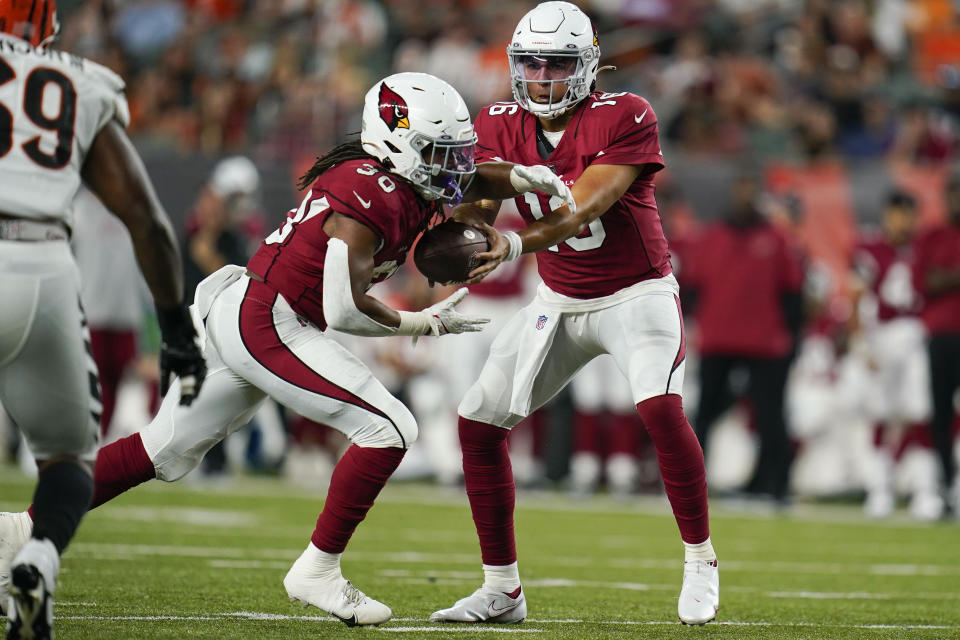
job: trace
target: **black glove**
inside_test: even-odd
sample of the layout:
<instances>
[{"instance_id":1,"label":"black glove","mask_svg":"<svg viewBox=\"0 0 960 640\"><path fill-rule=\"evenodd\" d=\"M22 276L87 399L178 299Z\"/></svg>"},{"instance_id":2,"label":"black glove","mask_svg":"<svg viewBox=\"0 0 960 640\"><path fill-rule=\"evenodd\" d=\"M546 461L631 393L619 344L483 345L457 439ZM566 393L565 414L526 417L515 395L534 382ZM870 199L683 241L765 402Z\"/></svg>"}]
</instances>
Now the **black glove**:
<instances>
[{"instance_id":1,"label":"black glove","mask_svg":"<svg viewBox=\"0 0 960 640\"><path fill-rule=\"evenodd\" d=\"M160 367L159 390L161 396L165 396L169 388L172 374L180 378L181 386L180 404L186 406L191 404L201 389L206 373L206 364L197 342L195 329L188 310L183 305L173 309L165 310L158 309L157 313L162 342L160 354Z\"/></svg>"}]
</instances>

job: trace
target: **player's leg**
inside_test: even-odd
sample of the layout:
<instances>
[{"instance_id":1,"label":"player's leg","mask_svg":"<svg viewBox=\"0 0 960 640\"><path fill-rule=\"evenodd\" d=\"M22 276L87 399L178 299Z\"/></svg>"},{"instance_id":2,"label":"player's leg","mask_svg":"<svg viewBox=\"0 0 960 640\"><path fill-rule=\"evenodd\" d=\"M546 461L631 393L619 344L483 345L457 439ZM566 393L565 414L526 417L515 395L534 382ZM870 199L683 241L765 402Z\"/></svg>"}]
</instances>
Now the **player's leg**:
<instances>
[{"instance_id":1,"label":"player's leg","mask_svg":"<svg viewBox=\"0 0 960 640\"><path fill-rule=\"evenodd\" d=\"M515 623L526 619L526 601L520 585L513 521L515 486L507 444L508 431L527 415L549 401L583 365L597 354L582 347L572 339L568 318L556 312L543 312L536 301L517 313L497 337L478 380L467 393L460 405L459 431L466 488L480 544L484 575L484 584L472 594L456 602L452 607L434 612L431 621Z\"/></svg>"},{"instance_id":2,"label":"player's leg","mask_svg":"<svg viewBox=\"0 0 960 640\"><path fill-rule=\"evenodd\" d=\"M960 383L960 338L947 335L933 335L929 340L928 347L932 405L933 410L930 424L932 439L940 461L943 485L948 491L952 485L956 471L956 463L954 458L952 432L954 410L953 396Z\"/></svg>"},{"instance_id":3,"label":"player's leg","mask_svg":"<svg viewBox=\"0 0 960 640\"><path fill-rule=\"evenodd\" d=\"M284 582L289 597L328 611L348 624L377 624L390 619L390 609L356 589L341 574L340 559L353 533L417 436L417 425L410 411L375 378L367 367L344 347L312 325L303 323L284 300L259 283L243 278L238 286L252 289L245 298L232 288L223 294L224 315L232 315L235 320L210 331L210 339L217 343L226 362L245 379L300 415L343 432L352 443L334 469L324 506L307 548L286 575Z\"/></svg>"},{"instance_id":4,"label":"player's leg","mask_svg":"<svg viewBox=\"0 0 960 640\"><path fill-rule=\"evenodd\" d=\"M611 419L608 455L605 467L608 486L612 494L625 498L635 490L639 473L638 453L643 429L632 398L632 391L626 379L611 357L602 356L594 360L604 363L603 390L604 401L609 410Z\"/></svg>"},{"instance_id":5,"label":"player's leg","mask_svg":"<svg viewBox=\"0 0 960 640\"><path fill-rule=\"evenodd\" d=\"M133 332L129 330L90 329L92 354L98 370L101 388L101 394L103 409L101 417L101 437L107 437L114 413L119 386L125 372L136 357L136 338Z\"/></svg>"},{"instance_id":6,"label":"player's leg","mask_svg":"<svg viewBox=\"0 0 960 640\"><path fill-rule=\"evenodd\" d=\"M703 454L695 433L684 415L681 393L683 382L686 345L679 300L672 292L652 292L596 313L600 323L598 338L629 381L640 417L654 445L662 478L685 548L684 577L678 604L678 615L683 623L702 624L714 618L719 605L719 583L716 557L710 537L706 478Z\"/></svg>"},{"instance_id":7,"label":"player's leg","mask_svg":"<svg viewBox=\"0 0 960 640\"><path fill-rule=\"evenodd\" d=\"M601 480L604 448L603 443L604 408L604 375L602 358L596 358L584 367L580 374L571 381L570 391L574 409L573 422L573 442L574 448L570 461L570 489L576 495L588 495L596 490Z\"/></svg>"},{"instance_id":8,"label":"player's leg","mask_svg":"<svg viewBox=\"0 0 960 640\"><path fill-rule=\"evenodd\" d=\"M754 475L759 492L768 494L778 501L786 500L789 490L789 474L793 453L787 430L784 410L787 379L791 361L789 357L777 358L756 358L749 361L749 383L747 392L753 403L760 444L756 471Z\"/></svg>"},{"instance_id":9,"label":"player's leg","mask_svg":"<svg viewBox=\"0 0 960 640\"><path fill-rule=\"evenodd\" d=\"M51 638L53 599L61 556L89 506L92 491L91 462L96 450L100 404L95 365L89 355L88 335L79 302L79 291L75 267L67 244L2 242L0 249L0 300L4 301L0 308L0 400L22 432L40 468L35 492L36 522L29 540L10 535L27 533L26 527L3 526L4 541L0 541L0 592L9 588L7 638ZM3 518L10 525L14 516Z\"/></svg>"},{"instance_id":10,"label":"player's leg","mask_svg":"<svg viewBox=\"0 0 960 640\"><path fill-rule=\"evenodd\" d=\"M699 367L699 395L695 423L695 431L705 456L709 450L709 434L717 420L733 405L734 398L729 389L729 377L736 360L731 356L715 354L705 354L700 358Z\"/></svg>"}]
</instances>

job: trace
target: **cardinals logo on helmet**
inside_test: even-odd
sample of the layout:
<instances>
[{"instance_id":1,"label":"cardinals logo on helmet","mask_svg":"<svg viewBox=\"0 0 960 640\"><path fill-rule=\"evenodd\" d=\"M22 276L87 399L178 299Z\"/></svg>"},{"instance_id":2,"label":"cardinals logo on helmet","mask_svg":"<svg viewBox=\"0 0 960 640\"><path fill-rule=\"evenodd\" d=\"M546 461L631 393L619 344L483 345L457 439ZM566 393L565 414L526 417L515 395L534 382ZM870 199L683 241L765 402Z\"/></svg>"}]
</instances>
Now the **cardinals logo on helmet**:
<instances>
[{"instance_id":1,"label":"cardinals logo on helmet","mask_svg":"<svg viewBox=\"0 0 960 640\"><path fill-rule=\"evenodd\" d=\"M409 118L409 109L405 100L398 94L389 88L386 83L382 83L379 94L379 110L381 118L387 125L391 132L398 128L410 129Z\"/></svg>"}]
</instances>

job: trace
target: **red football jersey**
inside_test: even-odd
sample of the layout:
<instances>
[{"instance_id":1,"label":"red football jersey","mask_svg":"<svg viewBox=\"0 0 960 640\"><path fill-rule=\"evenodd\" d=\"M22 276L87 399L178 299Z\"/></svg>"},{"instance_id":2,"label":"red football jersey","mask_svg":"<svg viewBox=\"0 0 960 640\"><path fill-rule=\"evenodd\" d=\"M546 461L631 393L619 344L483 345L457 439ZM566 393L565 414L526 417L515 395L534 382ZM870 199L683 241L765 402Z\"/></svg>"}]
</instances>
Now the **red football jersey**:
<instances>
[{"instance_id":1,"label":"red football jersey","mask_svg":"<svg viewBox=\"0 0 960 640\"><path fill-rule=\"evenodd\" d=\"M391 276L406 259L407 252L432 217L434 209L416 194L411 186L388 172L373 160L351 160L335 166L319 176L298 209L291 211L282 226L267 237L247 265L250 270L264 278L265 282L283 295L294 310L323 329L327 326L323 317L322 298L323 270L329 236L323 231L323 224L333 211L354 219L371 229L380 239L380 247L376 253L372 284Z\"/></svg>"},{"instance_id":2,"label":"red football jersey","mask_svg":"<svg viewBox=\"0 0 960 640\"><path fill-rule=\"evenodd\" d=\"M568 125L562 138L548 159L542 160L537 149L537 119L514 102L499 102L482 109L474 123L478 137L476 161L500 160L527 165L546 164L570 186L591 164L654 165L655 171L639 177L620 199L578 236L537 254L539 272L545 283L555 292L580 299L603 297L643 280L661 277L671 273L667 243L662 230L654 194L653 173L664 166L658 138L657 118L649 103L642 97L628 93L594 93L583 101ZM528 224L561 205L560 199L531 191L515 199L517 207Z\"/></svg>"},{"instance_id":3,"label":"red football jersey","mask_svg":"<svg viewBox=\"0 0 960 640\"><path fill-rule=\"evenodd\" d=\"M706 355L723 354L759 357L782 357L790 352L793 340L784 318L781 298L784 292L800 292L803 276L799 254L787 236L779 229L768 223L742 228L735 227L725 222L717 222L704 229L692 251L691 272L685 273L697 291L697 315L701 341L700 352Z\"/></svg>"},{"instance_id":4,"label":"red football jersey","mask_svg":"<svg viewBox=\"0 0 960 640\"><path fill-rule=\"evenodd\" d=\"M912 283L912 245L897 247L881 236L871 236L861 240L856 247L854 253L854 269L868 284L875 296L878 306L878 320L887 321L900 317L915 315L919 309L919 298Z\"/></svg>"},{"instance_id":5,"label":"red football jersey","mask_svg":"<svg viewBox=\"0 0 960 640\"><path fill-rule=\"evenodd\" d=\"M960 268L960 226L947 223L929 229L917 238L915 243L914 284L923 297L922 317L930 334L960 334L960 290L955 289L932 296L926 287L925 282L930 270L954 270Z\"/></svg>"}]
</instances>

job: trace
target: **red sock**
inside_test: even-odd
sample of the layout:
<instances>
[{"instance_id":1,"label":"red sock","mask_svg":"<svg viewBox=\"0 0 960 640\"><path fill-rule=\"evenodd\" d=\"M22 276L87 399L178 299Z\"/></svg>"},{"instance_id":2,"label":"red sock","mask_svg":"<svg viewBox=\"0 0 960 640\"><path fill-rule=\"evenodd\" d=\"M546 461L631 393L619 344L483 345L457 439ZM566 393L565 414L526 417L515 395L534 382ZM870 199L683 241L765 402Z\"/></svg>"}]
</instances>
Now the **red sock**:
<instances>
[{"instance_id":1,"label":"red sock","mask_svg":"<svg viewBox=\"0 0 960 640\"><path fill-rule=\"evenodd\" d=\"M684 415L680 395L670 394L651 398L638 404L637 409L655 448L666 493L671 504L683 541L692 544L703 542L709 537L709 527L707 491L703 453L695 434Z\"/></svg>"},{"instance_id":2,"label":"red sock","mask_svg":"<svg viewBox=\"0 0 960 640\"><path fill-rule=\"evenodd\" d=\"M639 436L643 426L639 424L637 416L631 413L627 415L616 413L612 417L610 454L622 453L637 457L639 450Z\"/></svg>"},{"instance_id":3,"label":"red sock","mask_svg":"<svg viewBox=\"0 0 960 640\"><path fill-rule=\"evenodd\" d=\"M466 489L479 538L483 564L500 566L515 563L517 558L514 535L513 513L515 502L515 487L507 444L509 430L459 417L459 435L462 453Z\"/></svg>"},{"instance_id":4,"label":"red sock","mask_svg":"<svg viewBox=\"0 0 960 640\"><path fill-rule=\"evenodd\" d=\"M600 419L599 414L582 412L577 411L574 415L573 429L574 433L574 452L579 452L594 453L601 456L604 448L601 446Z\"/></svg>"},{"instance_id":5,"label":"red sock","mask_svg":"<svg viewBox=\"0 0 960 640\"><path fill-rule=\"evenodd\" d=\"M337 464L333 472L324 507L319 517L311 540L320 550L329 553L342 553L356 528L365 517L384 485L402 460L406 450L399 448L373 448L351 445Z\"/></svg>"},{"instance_id":6,"label":"red sock","mask_svg":"<svg viewBox=\"0 0 960 640\"><path fill-rule=\"evenodd\" d=\"M105 503L127 490L155 477L155 467L145 451L139 432L116 441L98 450L94 473L94 493L90 510ZM33 505L27 511L33 519Z\"/></svg>"}]
</instances>

